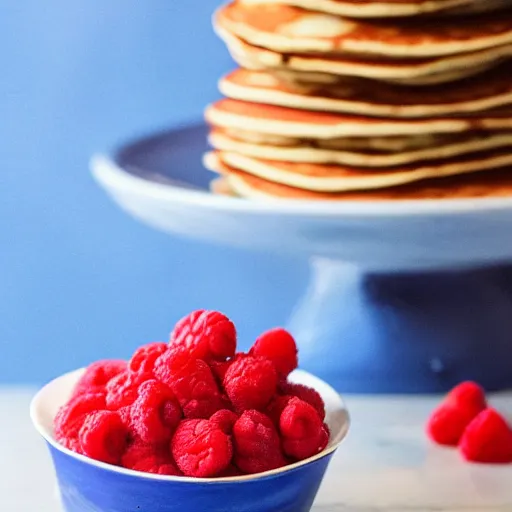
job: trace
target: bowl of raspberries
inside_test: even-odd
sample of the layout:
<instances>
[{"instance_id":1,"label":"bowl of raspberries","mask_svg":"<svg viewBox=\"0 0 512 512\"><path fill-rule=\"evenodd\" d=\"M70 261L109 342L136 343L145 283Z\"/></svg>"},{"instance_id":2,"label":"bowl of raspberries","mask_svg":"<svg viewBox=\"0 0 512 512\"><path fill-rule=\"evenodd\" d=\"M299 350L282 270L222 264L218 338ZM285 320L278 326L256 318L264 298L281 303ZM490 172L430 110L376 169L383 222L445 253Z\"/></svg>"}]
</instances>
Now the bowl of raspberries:
<instances>
[{"instance_id":1,"label":"bowl of raspberries","mask_svg":"<svg viewBox=\"0 0 512 512\"><path fill-rule=\"evenodd\" d=\"M35 427L47 442L54 463L63 507L66 512L222 512L305 512L310 510L330 460L349 430L349 416L339 395L323 381L298 368L298 351L294 338L284 329L276 328L263 333L246 353L237 352L237 336L234 324L222 312L199 310L181 319L172 330L169 343L155 342L140 346L129 360L103 360L59 377L42 388L31 403L31 416Z\"/></svg>"}]
</instances>

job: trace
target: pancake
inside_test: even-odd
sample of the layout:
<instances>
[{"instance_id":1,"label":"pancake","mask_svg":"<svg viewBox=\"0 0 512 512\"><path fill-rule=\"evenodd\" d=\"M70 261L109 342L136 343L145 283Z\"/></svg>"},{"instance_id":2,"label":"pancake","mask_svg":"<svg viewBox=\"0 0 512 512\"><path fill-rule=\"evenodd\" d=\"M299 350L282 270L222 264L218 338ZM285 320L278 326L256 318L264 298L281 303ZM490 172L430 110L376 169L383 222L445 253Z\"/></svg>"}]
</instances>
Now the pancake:
<instances>
[{"instance_id":1,"label":"pancake","mask_svg":"<svg viewBox=\"0 0 512 512\"><path fill-rule=\"evenodd\" d=\"M383 189L377 189L369 191L357 191L337 193L323 193L304 190L276 183L238 171L218 161L211 163L216 165L216 171L222 174L223 188L232 194L251 199L272 200L355 201L372 201L429 200L473 199L480 198L512 197L512 168L473 174L466 176L458 176L436 179Z\"/></svg>"},{"instance_id":2,"label":"pancake","mask_svg":"<svg viewBox=\"0 0 512 512\"><path fill-rule=\"evenodd\" d=\"M299 147L308 148L386 154L410 151L454 144L466 141L470 135L465 133L461 134L424 134L413 136L363 137L347 137L327 139L312 139L264 134L247 130L214 128L213 132L223 135L235 141L281 148L294 148ZM483 132L482 136L489 137L491 132Z\"/></svg>"},{"instance_id":3,"label":"pancake","mask_svg":"<svg viewBox=\"0 0 512 512\"><path fill-rule=\"evenodd\" d=\"M368 80L347 78L334 85L292 85L270 73L239 69L222 78L219 84L220 91L229 98L292 108L396 118L418 118L481 111L512 104L512 60L498 68L482 75L447 85L426 87L408 87L378 83Z\"/></svg>"},{"instance_id":4,"label":"pancake","mask_svg":"<svg viewBox=\"0 0 512 512\"><path fill-rule=\"evenodd\" d=\"M379 168L404 165L416 162L451 158L466 154L503 148L512 150L512 132L487 134L476 134L454 143L441 146L434 145L418 150L391 153L342 151L338 150L309 147L301 144L294 146L276 146L246 142L242 141L230 136L221 130L215 129L209 134L209 141L213 148L220 151L234 153L258 159L271 160L287 162L321 164L334 164L350 166Z\"/></svg>"},{"instance_id":5,"label":"pancake","mask_svg":"<svg viewBox=\"0 0 512 512\"><path fill-rule=\"evenodd\" d=\"M512 117L509 111L494 111L471 117L443 117L420 120L404 120L371 118L359 116L306 111L229 99L223 99L206 108L205 117L210 124L217 127L243 130L250 126L253 131L267 134L318 139L330 139L340 137L364 137L401 135L406 136L423 134L452 133L482 130L503 130L512 129Z\"/></svg>"},{"instance_id":6,"label":"pancake","mask_svg":"<svg viewBox=\"0 0 512 512\"><path fill-rule=\"evenodd\" d=\"M348 55L336 56L323 54L309 55L293 53L284 54L252 45L217 26L217 33L225 42L231 55L238 64L246 68L256 70L267 70L278 73L290 82L321 83L329 84L337 82L340 78L350 76L411 85L423 85L450 82L475 75L512 56L512 44L504 45L483 50L438 58L416 59L377 59L369 57L354 58Z\"/></svg>"},{"instance_id":7,"label":"pancake","mask_svg":"<svg viewBox=\"0 0 512 512\"><path fill-rule=\"evenodd\" d=\"M455 24L452 19L423 20L414 18L405 20L377 20L365 21L324 14L282 4L231 2L218 10L214 20L217 25L251 44L283 53L307 53L371 55L389 58L419 58L438 57L487 49L512 43L512 11L471 16L459 16Z\"/></svg>"},{"instance_id":8,"label":"pancake","mask_svg":"<svg viewBox=\"0 0 512 512\"><path fill-rule=\"evenodd\" d=\"M232 196L236 196L236 194L230 187L227 179L221 176L215 179L210 182L210 191L217 195Z\"/></svg>"},{"instance_id":9,"label":"pancake","mask_svg":"<svg viewBox=\"0 0 512 512\"><path fill-rule=\"evenodd\" d=\"M506 150L500 151L496 150L449 159L432 161L428 163L407 165L381 170L335 165L298 163L263 160L245 156L236 153L220 152L214 152L215 158L231 168L271 181L298 188L320 192L335 192L357 190L366 190L390 187L435 178L486 171L512 165L512 153ZM213 156L207 156L205 160L207 166L210 170L215 166L208 162Z\"/></svg>"},{"instance_id":10,"label":"pancake","mask_svg":"<svg viewBox=\"0 0 512 512\"><path fill-rule=\"evenodd\" d=\"M372 18L414 16L429 14L444 14L478 12L500 8L506 5L506 0L400 0L296 0L266 0L270 4L276 3L289 5L331 14L355 18ZM247 4L254 4L261 3L261 0L242 0Z\"/></svg>"}]
</instances>

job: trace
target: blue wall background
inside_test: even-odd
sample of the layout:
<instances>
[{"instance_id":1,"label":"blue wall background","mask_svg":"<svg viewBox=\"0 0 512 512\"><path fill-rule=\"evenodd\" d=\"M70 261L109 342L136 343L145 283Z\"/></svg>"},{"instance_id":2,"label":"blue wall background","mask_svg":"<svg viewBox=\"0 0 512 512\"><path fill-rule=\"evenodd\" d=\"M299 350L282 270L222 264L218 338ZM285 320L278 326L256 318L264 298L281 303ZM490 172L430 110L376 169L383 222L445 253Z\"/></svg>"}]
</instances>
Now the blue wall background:
<instances>
[{"instance_id":1,"label":"blue wall background","mask_svg":"<svg viewBox=\"0 0 512 512\"><path fill-rule=\"evenodd\" d=\"M140 343L165 338L176 319L197 307L220 308L234 318L246 344L262 329L284 322L305 282L306 269L303 263L173 239L136 223L116 208L93 182L87 168L90 154L125 138L200 117L204 105L216 96L216 79L232 65L226 50L211 31L210 16L218 0L107 0L4 1L0 1L0 163L0 383L39 383L97 358L127 356Z\"/></svg>"}]
</instances>

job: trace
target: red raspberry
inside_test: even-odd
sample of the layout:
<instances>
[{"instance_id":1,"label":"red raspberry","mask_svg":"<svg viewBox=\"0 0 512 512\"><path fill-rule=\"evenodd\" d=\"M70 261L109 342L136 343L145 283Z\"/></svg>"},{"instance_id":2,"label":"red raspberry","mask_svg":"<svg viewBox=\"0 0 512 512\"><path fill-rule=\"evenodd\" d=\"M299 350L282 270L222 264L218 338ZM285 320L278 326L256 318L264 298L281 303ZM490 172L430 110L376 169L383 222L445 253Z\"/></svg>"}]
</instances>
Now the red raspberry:
<instances>
[{"instance_id":1,"label":"red raspberry","mask_svg":"<svg viewBox=\"0 0 512 512\"><path fill-rule=\"evenodd\" d=\"M230 361L210 361L209 365L218 383L222 386L227 371L232 363L231 359Z\"/></svg>"},{"instance_id":2,"label":"red raspberry","mask_svg":"<svg viewBox=\"0 0 512 512\"><path fill-rule=\"evenodd\" d=\"M109 381L106 387L107 392L106 399L107 408L112 411L116 411L123 407L131 406L134 403L138 396L138 388L145 381L146 376L136 373L126 371L121 373Z\"/></svg>"},{"instance_id":3,"label":"red raspberry","mask_svg":"<svg viewBox=\"0 0 512 512\"><path fill-rule=\"evenodd\" d=\"M265 358L248 356L234 361L227 372L224 381L224 388L229 398L237 411L243 411L247 409L263 410L268 404L276 392L278 380L277 373L272 362Z\"/></svg>"},{"instance_id":4,"label":"red raspberry","mask_svg":"<svg viewBox=\"0 0 512 512\"><path fill-rule=\"evenodd\" d=\"M84 454L89 457L96 460L111 464L119 464L119 463L128 443L128 432L120 417L116 412L108 411L100 411L88 414L79 432L79 439Z\"/></svg>"},{"instance_id":5,"label":"red raspberry","mask_svg":"<svg viewBox=\"0 0 512 512\"><path fill-rule=\"evenodd\" d=\"M325 420L325 404L320 394L315 389L299 384L286 382L281 384L281 392L287 395L294 396L313 406L318 413L321 419Z\"/></svg>"},{"instance_id":6,"label":"red raspberry","mask_svg":"<svg viewBox=\"0 0 512 512\"><path fill-rule=\"evenodd\" d=\"M467 427L478 414L486 409L486 401L484 393L481 387L474 383L470 382L466 382L457 386L449 393L441 404L434 410L429 419L427 425L427 434L436 443L449 446L457 446Z\"/></svg>"},{"instance_id":7,"label":"red raspberry","mask_svg":"<svg viewBox=\"0 0 512 512\"><path fill-rule=\"evenodd\" d=\"M284 409L292 397L293 396L287 395L275 395L267 407L265 411L266 415L270 418L277 427L279 427L280 417Z\"/></svg>"},{"instance_id":8,"label":"red raspberry","mask_svg":"<svg viewBox=\"0 0 512 512\"><path fill-rule=\"evenodd\" d=\"M127 407L122 407L116 411L125 426L130 433L130 437L133 438L137 437L137 435L133 427L131 419L131 406L125 406Z\"/></svg>"},{"instance_id":9,"label":"red raspberry","mask_svg":"<svg viewBox=\"0 0 512 512\"><path fill-rule=\"evenodd\" d=\"M214 360L222 361L234 356L236 349L236 330L234 325L226 316L219 312L200 310L194 312L180 320L176 325L171 335L170 344L173 347L178 347L187 350L193 357L207 361Z\"/></svg>"},{"instance_id":10,"label":"red raspberry","mask_svg":"<svg viewBox=\"0 0 512 512\"><path fill-rule=\"evenodd\" d=\"M163 460L167 460L171 458L165 448L158 445L152 445L145 443L142 440L138 439L130 443L121 459L121 465L126 468L130 469L134 469L134 467L138 462L150 457L158 457Z\"/></svg>"},{"instance_id":11,"label":"red raspberry","mask_svg":"<svg viewBox=\"0 0 512 512\"><path fill-rule=\"evenodd\" d=\"M233 449L230 437L208 420L194 419L182 421L175 433L172 440L172 454L180 470L187 476L203 478L217 476L227 469L231 462Z\"/></svg>"},{"instance_id":12,"label":"red raspberry","mask_svg":"<svg viewBox=\"0 0 512 512\"><path fill-rule=\"evenodd\" d=\"M485 393L482 387L476 383L471 381L466 381L454 387L446 397L445 402L455 405L462 405L469 408L482 411L487 407Z\"/></svg>"},{"instance_id":13,"label":"red raspberry","mask_svg":"<svg viewBox=\"0 0 512 512\"><path fill-rule=\"evenodd\" d=\"M461 453L466 460L472 462L496 464L507 464L512 463L512 430L503 417L495 409L487 408L476 417L469 425L466 429L460 442L459 448Z\"/></svg>"},{"instance_id":14,"label":"red raspberry","mask_svg":"<svg viewBox=\"0 0 512 512\"><path fill-rule=\"evenodd\" d=\"M264 414L255 410L247 410L242 414L233 427L233 441L235 453L235 463L239 469L248 474L254 474L285 466L286 462L281 451L280 441L278 433L272 421Z\"/></svg>"},{"instance_id":15,"label":"red raspberry","mask_svg":"<svg viewBox=\"0 0 512 512\"><path fill-rule=\"evenodd\" d=\"M222 430L225 433L229 435L232 433L233 427L235 423L238 419L238 416L233 412L227 409L223 409L218 411L210 417L210 422L212 423Z\"/></svg>"},{"instance_id":16,"label":"red raspberry","mask_svg":"<svg viewBox=\"0 0 512 512\"><path fill-rule=\"evenodd\" d=\"M208 418L218 410L225 408L217 384L209 367L203 360L191 358L186 352L180 351L174 352L168 351L157 360L155 367L155 374L159 380L171 388L182 407L185 417L191 419Z\"/></svg>"},{"instance_id":17,"label":"red raspberry","mask_svg":"<svg viewBox=\"0 0 512 512\"><path fill-rule=\"evenodd\" d=\"M250 355L256 356L265 357L273 362L279 375L285 377L287 376L298 367L298 352L295 340L287 330L280 328L275 328L264 333L257 339L250 351Z\"/></svg>"},{"instance_id":18,"label":"red raspberry","mask_svg":"<svg viewBox=\"0 0 512 512\"><path fill-rule=\"evenodd\" d=\"M138 389L139 396L130 408L130 414L131 424L137 435L146 443L162 443L170 440L173 432L178 425L182 417L181 409L172 392L167 386L155 380L149 380L142 384Z\"/></svg>"},{"instance_id":19,"label":"red raspberry","mask_svg":"<svg viewBox=\"0 0 512 512\"><path fill-rule=\"evenodd\" d=\"M73 397L67 404L60 408L54 420L54 426L55 438L61 443L65 438L69 443L73 440L78 438L79 431L83 423L85 418L90 413L106 409L104 393L96 394L84 394Z\"/></svg>"},{"instance_id":20,"label":"red raspberry","mask_svg":"<svg viewBox=\"0 0 512 512\"><path fill-rule=\"evenodd\" d=\"M295 397L293 397L283 411L280 420L280 431L282 436L283 448L287 455L298 460L302 460L310 457L322 451L327 445L329 436L326 434L324 426L316 410L309 404Z\"/></svg>"},{"instance_id":21,"label":"red raspberry","mask_svg":"<svg viewBox=\"0 0 512 512\"><path fill-rule=\"evenodd\" d=\"M167 344L160 342L154 342L140 347L135 351L128 365L129 370L134 373L140 373L151 376L153 375L154 366L156 361L162 354L168 350Z\"/></svg>"},{"instance_id":22,"label":"red raspberry","mask_svg":"<svg viewBox=\"0 0 512 512\"><path fill-rule=\"evenodd\" d=\"M91 364L86 369L84 373L75 386L74 395L83 393L100 392L104 391L106 384L113 378L120 373L126 370L127 365L126 361L120 360L103 360Z\"/></svg>"},{"instance_id":23,"label":"red raspberry","mask_svg":"<svg viewBox=\"0 0 512 512\"><path fill-rule=\"evenodd\" d=\"M241 476L244 474L235 466L236 465L230 464L227 469L218 475L218 477L223 478L227 478L232 477Z\"/></svg>"},{"instance_id":24,"label":"red raspberry","mask_svg":"<svg viewBox=\"0 0 512 512\"><path fill-rule=\"evenodd\" d=\"M80 441L76 438L61 438L63 439L59 439L60 444L66 448L78 454L84 455L81 445Z\"/></svg>"},{"instance_id":25,"label":"red raspberry","mask_svg":"<svg viewBox=\"0 0 512 512\"><path fill-rule=\"evenodd\" d=\"M130 445L121 459L121 465L125 468L148 473L176 476L182 475L176 467L172 459L168 450L159 445L149 445L139 441Z\"/></svg>"}]
</instances>

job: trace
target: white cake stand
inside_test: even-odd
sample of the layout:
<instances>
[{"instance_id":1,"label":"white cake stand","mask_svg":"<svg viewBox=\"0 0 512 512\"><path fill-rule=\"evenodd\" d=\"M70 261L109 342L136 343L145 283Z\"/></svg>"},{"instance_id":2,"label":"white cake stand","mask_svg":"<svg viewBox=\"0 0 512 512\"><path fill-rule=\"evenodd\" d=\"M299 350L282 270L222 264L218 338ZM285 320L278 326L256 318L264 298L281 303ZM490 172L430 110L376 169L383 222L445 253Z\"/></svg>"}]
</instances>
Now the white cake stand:
<instances>
[{"instance_id":1,"label":"white cake stand","mask_svg":"<svg viewBox=\"0 0 512 512\"><path fill-rule=\"evenodd\" d=\"M208 183L213 177L202 167L201 158L206 148L206 127L198 124L134 141L92 159L92 170L96 179L123 209L149 225L174 235L180 235L263 251L304 255L311 263L311 284L302 297L297 297L297 308L288 325L299 341L304 368L322 377L344 392L442 392L463 379L475 379L491 390L512 388L512 268L506 265L512 258L512 199L447 200L362 203L352 202L329 203L300 201L261 202L213 195L208 192Z\"/></svg>"}]
</instances>

